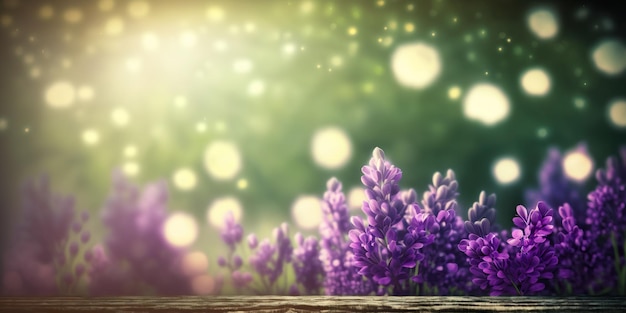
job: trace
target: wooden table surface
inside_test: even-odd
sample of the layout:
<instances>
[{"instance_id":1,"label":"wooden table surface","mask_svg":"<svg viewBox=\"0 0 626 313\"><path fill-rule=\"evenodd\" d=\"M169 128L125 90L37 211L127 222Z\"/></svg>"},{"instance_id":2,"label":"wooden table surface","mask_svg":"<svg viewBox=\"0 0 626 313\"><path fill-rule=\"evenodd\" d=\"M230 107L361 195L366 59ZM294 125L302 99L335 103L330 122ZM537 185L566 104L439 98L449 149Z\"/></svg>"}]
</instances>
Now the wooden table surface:
<instances>
[{"instance_id":1,"label":"wooden table surface","mask_svg":"<svg viewBox=\"0 0 626 313\"><path fill-rule=\"evenodd\" d=\"M14 313L23 312L100 312L104 313L157 312L362 312L566 312L626 312L626 298L614 297L575 297L553 298L531 297L355 297L320 296L291 297L287 296L220 296L206 297L190 296L184 297L49 297L42 298L28 297L0 297L0 312Z\"/></svg>"}]
</instances>

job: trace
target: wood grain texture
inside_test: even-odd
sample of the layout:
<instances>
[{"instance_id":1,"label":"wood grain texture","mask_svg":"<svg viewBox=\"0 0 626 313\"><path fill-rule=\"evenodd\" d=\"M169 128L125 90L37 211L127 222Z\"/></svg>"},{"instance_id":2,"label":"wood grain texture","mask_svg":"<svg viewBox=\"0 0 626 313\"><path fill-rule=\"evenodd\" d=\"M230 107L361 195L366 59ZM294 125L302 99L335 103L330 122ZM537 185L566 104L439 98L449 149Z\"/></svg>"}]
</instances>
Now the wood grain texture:
<instances>
[{"instance_id":1,"label":"wood grain texture","mask_svg":"<svg viewBox=\"0 0 626 313\"><path fill-rule=\"evenodd\" d=\"M92 297L48 297L44 298L10 297L0 298L0 313L37 312L99 312L103 313L174 312L626 312L626 298L584 297L551 298L531 297L357 297L315 296L300 297L278 296L216 296L212 297Z\"/></svg>"}]
</instances>

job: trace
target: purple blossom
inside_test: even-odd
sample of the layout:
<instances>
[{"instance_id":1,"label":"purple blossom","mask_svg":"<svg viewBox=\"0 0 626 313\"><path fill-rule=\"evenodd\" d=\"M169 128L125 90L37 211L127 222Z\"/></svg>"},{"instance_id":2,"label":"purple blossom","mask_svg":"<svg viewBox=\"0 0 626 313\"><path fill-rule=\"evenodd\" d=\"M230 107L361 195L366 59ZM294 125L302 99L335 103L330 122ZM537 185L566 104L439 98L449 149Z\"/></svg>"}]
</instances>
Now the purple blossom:
<instances>
[{"instance_id":1,"label":"purple blossom","mask_svg":"<svg viewBox=\"0 0 626 313\"><path fill-rule=\"evenodd\" d=\"M323 220L319 228L320 238L320 259L325 273L324 286L325 293L328 295L366 295L372 293L375 289L375 285L371 280L367 280L358 274L358 270L353 265L354 259L353 254L349 246L348 231L352 228L349 219L345 196L342 191L342 184L335 178L331 178L327 183L327 190L324 194L322 204Z\"/></svg>"},{"instance_id":2,"label":"purple blossom","mask_svg":"<svg viewBox=\"0 0 626 313\"><path fill-rule=\"evenodd\" d=\"M360 217L352 217L352 223L356 228L349 231L350 245L354 254L354 266L358 268L360 274L380 285L390 287L390 293L396 295L411 294L413 288L411 281L419 281L419 276L414 273L418 263L424 258L420 250L426 245L432 243L432 235L427 235L426 228L432 226L434 216L429 213L419 213L408 223L404 217L407 207L418 205L405 200L415 200L415 196L402 197L398 183L402 176L401 171L385 159L384 152L379 148L375 148L368 166L363 167L361 180L366 187L365 192L367 199L363 204L362 211L366 214L368 225L364 224Z\"/></svg>"},{"instance_id":3,"label":"purple blossom","mask_svg":"<svg viewBox=\"0 0 626 313\"><path fill-rule=\"evenodd\" d=\"M103 243L95 248L89 276L91 282L89 287L91 295L139 295L148 293L162 295L191 294L190 278L185 275L180 264L186 250L171 245L165 238L162 231L167 215L167 206L168 196L166 183L161 181L147 185L143 190L132 184L119 172L114 172L113 177L113 187L102 212L102 220L107 230Z\"/></svg>"},{"instance_id":4,"label":"purple blossom","mask_svg":"<svg viewBox=\"0 0 626 313\"><path fill-rule=\"evenodd\" d=\"M588 196L588 205L585 223L583 226L586 250L586 260L592 272L593 279L590 283L590 289L595 293L602 293L606 290L622 293L626 292L626 267L624 242L626 241L626 147L621 147L619 158L609 157L606 163L606 168L597 170L596 175L598 186Z\"/></svg>"},{"instance_id":5,"label":"purple blossom","mask_svg":"<svg viewBox=\"0 0 626 313\"><path fill-rule=\"evenodd\" d=\"M517 216L512 219L516 227L512 232L512 237L507 240L508 246L501 244L497 232L492 232L482 236L472 233L459 244L458 248L467 255L470 265L470 271L473 277L472 282L484 290L488 290L491 295L527 295L538 294L546 289L546 283L553 279L557 270L558 258L554 249L547 237L552 234L554 228L553 219L553 211L546 203L540 202L530 212L523 206L517 206Z\"/></svg>"},{"instance_id":6,"label":"purple blossom","mask_svg":"<svg viewBox=\"0 0 626 313\"><path fill-rule=\"evenodd\" d=\"M319 295L324 279L324 270L319 257L319 246L317 238L310 236L305 239L300 233L297 233L294 238L297 246L293 251L292 263L296 278L294 285L296 289L292 289L291 293L298 290L298 286L302 286L303 292L298 292L298 294L315 295Z\"/></svg>"},{"instance_id":7,"label":"purple blossom","mask_svg":"<svg viewBox=\"0 0 626 313\"><path fill-rule=\"evenodd\" d=\"M466 257L457 247L462 238L466 238L464 222L461 217L456 214L457 201L456 203L458 185L453 170L448 170L445 177L438 172L433 175L433 184L429 186L429 190L424 193L422 203L425 212L432 213L435 217L435 222L432 232L434 239L433 243L422 250L425 260L420 263L419 271L423 276L423 280L420 286L420 294L447 295L465 292L469 286L467 285L469 273Z\"/></svg>"},{"instance_id":8,"label":"purple blossom","mask_svg":"<svg viewBox=\"0 0 626 313\"><path fill-rule=\"evenodd\" d=\"M88 231L82 229L82 225L86 220L80 221L75 218L74 198L58 195L51 191L48 178L44 176L37 180L28 180L22 188L22 204L14 228L10 229L8 249L4 253L3 272L4 279L2 287L3 294L37 296L64 294L76 292L83 272L74 269L84 266L77 257L81 244L75 241L77 236L89 235ZM57 283L56 276L68 277Z\"/></svg>"}]
</instances>

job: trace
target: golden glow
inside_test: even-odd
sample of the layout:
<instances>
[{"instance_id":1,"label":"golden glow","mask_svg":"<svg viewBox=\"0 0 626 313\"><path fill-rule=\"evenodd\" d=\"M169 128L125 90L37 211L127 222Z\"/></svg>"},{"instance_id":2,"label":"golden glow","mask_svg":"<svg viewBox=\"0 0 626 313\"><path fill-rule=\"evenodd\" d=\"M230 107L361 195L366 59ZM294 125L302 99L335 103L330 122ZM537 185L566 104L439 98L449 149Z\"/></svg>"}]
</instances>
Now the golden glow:
<instances>
[{"instance_id":1,"label":"golden glow","mask_svg":"<svg viewBox=\"0 0 626 313\"><path fill-rule=\"evenodd\" d=\"M172 245L176 247L186 247L192 244L196 240L198 233L198 227L195 218L187 213L181 212L175 212L168 217L163 227L163 232L166 240Z\"/></svg>"},{"instance_id":2,"label":"golden glow","mask_svg":"<svg viewBox=\"0 0 626 313\"><path fill-rule=\"evenodd\" d=\"M96 130L92 129L87 129L82 133L82 137L83 141L86 145L90 146L94 145L98 143L100 139L99 133Z\"/></svg>"},{"instance_id":3,"label":"golden glow","mask_svg":"<svg viewBox=\"0 0 626 313\"><path fill-rule=\"evenodd\" d=\"M612 101L609 105L608 111L608 115L610 120L613 125L619 128L626 128L626 99L619 99Z\"/></svg>"},{"instance_id":4,"label":"golden glow","mask_svg":"<svg viewBox=\"0 0 626 313\"><path fill-rule=\"evenodd\" d=\"M200 251L195 251L193 252L189 252L183 257L182 264L182 269L184 274L190 277L203 274L207 271L209 266L209 262L206 254Z\"/></svg>"},{"instance_id":5,"label":"golden glow","mask_svg":"<svg viewBox=\"0 0 626 313\"><path fill-rule=\"evenodd\" d=\"M109 35L117 35L121 33L123 31L124 27L124 22L121 18L117 17L113 17L109 19L108 19L105 25L105 32Z\"/></svg>"},{"instance_id":6,"label":"golden glow","mask_svg":"<svg viewBox=\"0 0 626 313\"><path fill-rule=\"evenodd\" d=\"M248 185L248 181L246 179L242 178L237 181L237 188L241 190L243 190L247 189Z\"/></svg>"},{"instance_id":7,"label":"golden glow","mask_svg":"<svg viewBox=\"0 0 626 313\"><path fill-rule=\"evenodd\" d=\"M113 123L117 126L121 127L125 126L129 123L130 117L130 116L127 111L123 108L117 108L112 111L111 115L111 119Z\"/></svg>"},{"instance_id":8,"label":"golden glow","mask_svg":"<svg viewBox=\"0 0 626 313\"><path fill-rule=\"evenodd\" d=\"M528 25L530 29L535 35L541 39L549 39L555 37L558 31L558 23L556 17L552 11L544 9L536 10L528 16Z\"/></svg>"},{"instance_id":9,"label":"golden glow","mask_svg":"<svg viewBox=\"0 0 626 313\"><path fill-rule=\"evenodd\" d=\"M214 200L213 202L207 210L207 220L209 224L219 229L223 227L225 217L228 212L232 212L234 220L237 222L240 222L242 217L243 211L241 204L237 198L231 197L225 197Z\"/></svg>"},{"instance_id":10,"label":"golden glow","mask_svg":"<svg viewBox=\"0 0 626 313\"><path fill-rule=\"evenodd\" d=\"M412 43L398 46L394 52L391 59L391 66L395 77L399 84L414 89L422 89L432 84L438 77L441 71L441 63L438 51L431 46L423 43Z\"/></svg>"},{"instance_id":11,"label":"golden glow","mask_svg":"<svg viewBox=\"0 0 626 313\"><path fill-rule=\"evenodd\" d=\"M612 39L610 40L606 40L599 44L592 52L592 59L597 69L608 75L617 75L623 72L626 67L626 48L622 41Z\"/></svg>"},{"instance_id":12,"label":"golden glow","mask_svg":"<svg viewBox=\"0 0 626 313\"><path fill-rule=\"evenodd\" d=\"M585 181L591 174L593 169L593 162L587 154L580 151L575 151L568 152L563 158L563 169L567 177L571 179L576 181L581 182Z\"/></svg>"},{"instance_id":13,"label":"golden glow","mask_svg":"<svg viewBox=\"0 0 626 313\"><path fill-rule=\"evenodd\" d=\"M176 170L174 174L172 179L174 183L174 186L178 188L179 190L186 191L194 189L196 187L197 181L196 175L194 171L188 168L181 168Z\"/></svg>"},{"instance_id":14,"label":"golden glow","mask_svg":"<svg viewBox=\"0 0 626 313\"><path fill-rule=\"evenodd\" d=\"M492 170L495 178L500 184L505 185L510 184L518 180L520 176L521 172L519 164L515 159L511 158L502 158L497 161L494 165Z\"/></svg>"},{"instance_id":15,"label":"golden glow","mask_svg":"<svg viewBox=\"0 0 626 313\"><path fill-rule=\"evenodd\" d=\"M216 180L229 180L234 178L239 172L242 166L242 161L238 147L234 143L227 141L213 141L206 149L204 155L204 166L208 173Z\"/></svg>"},{"instance_id":16,"label":"golden glow","mask_svg":"<svg viewBox=\"0 0 626 313\"><path fill-rule=\"evenodd\" d=\"M501 89L493 85L485 83L479 83L470 88L465 97L463 103L464 114L468 119L475 120L489 126L497 124L504 120L509 115L510 109L510 105L508 99Z\"/></svg>"},{"instance_id":17,"label":"golden glow","mask_svg":"<svg viewBox=\"0 0 626 313\"><path fill-rule=\"evenodd\" d=\"M223 20L225 16L225 12L222 8L214 6L213 7L209 7L206 12L206 16L210 21L215 22L219 22Z\"/></svg>"},{"instance_id":18,"label":"golden glow","mask_svg":"<svg viewBox=\"0 0 626 313\"><path fill-rule=\"evenodd\" d=\"M200 275L193 278L191 282L192 291L197 295L208 295L213 293L215 288L215 279L211 276L207 274L203 274L205 275Z\"/></svg>"},{"instance_id":19,"label":"golden glow","mask_svg":"<svg viewBox=\"0 0 626 313\"><path fill-rule=\"evenodd\" d=\"M132 158L136 156L137 154L137 147L133 145L128 145L124 148L123 152L124 156L128 158Z\"/></svg>"},{"instance_id":20,"label":"golden glow","mask_svg":"<svg viewBox=\"0 0 626 313\"><path fill-rule=\"evenodd\" d=\"M335 127L326 127L318 130L313 136L311 144L311 152L314 162L321 167L329 169L337 169L342 167L349 161L352 154L352 149L351 142L346 132L342 129Z\"/></svg>"},{"instance_id":21,"label":"golden glow","mask_svg":"<svg viewBox=\"0 0 626 313\"><path fill-rule=\"evenodd\" d=\"M65 11L63 17L65 21L71 24L73 24L81 22L83 18L83 14L81 10L76 8L70 8Z\"/></svg>"},{"instance_id":22,"label":"golden glow","mask_svg":"<svg viewBox=\"0 0 626 313\"><path fill-rule=\"evenodd\" d=\"M114 0L100 0L98 3L98 8L102 11L109 11L113 8L115 4Z\"/></svg>"},{"instance_id":23,"label":"golden glow","mask_svg":"<svg viewBox=\"0 0 626 313\"><path fill-rule=\"evenodd\" d=\"M351 188L347 195L347 200L349 210L359 210L362 206L364 200L365 202L366 198L364 191L364 188L360 187L354 187L352 188Z\"/></svg>"},{"instance_id":24,"label":"golden glow","mask_svg":"<svg viewBox=\"0 0 626 313\"><path fill-rule=\"evenodd\" d=\"M546 95L549 91L551 87L551 83L550 79L548 75L543 69L536 68L525 71L521 78L521 83L522 87L527 94L534 96L541 96Z\"/></svg>"},{"instance_id":25,"label":"golden glow","mask_svg":"<svg viewBox=\"0 0 626 313\"><path fill-rule=\"evenodd\" d=\"M138 163L131 161L129 161L123 164L122 170L127 176L132 177L137 176L140 171L140 167Z\"/></svg>"},{"instance_id":26,"label":"golden glow","mask_svg":"<svg viewBox=\"0 0 626 313\"><path fill-rule=\"evenodd\" d=\"M159 38L156 34L149 32L144 34L143 33L141 40L142 47L147 51L154 51L158 49L159 45Z\"/></svg>"},{"instance_id":27,"label":"golden glow","mask_svg":"<svg viewBox=\"0 0 626 313\"><path fill-rule=\"evenodd\" d=\"M454 100L458 99L461 95L461 91L460 87L456 86L451 86L448 91L448 95L450 99Z\"/></svg>"},{"instance_id":28,"label":"golden glow","mask_svg":"<svg viewBox=\"0 0 626 313\"><path fill-rule=\"evenodd\" d=\"M84 85L80 87L79 86L77 93L77 98L82 101L88 101L93 99L94 97L94 91L92 87L90 86Z\"/></svg>"},{"instance_id":29,"label":"golden glow","mask_svg":"<svg viewBox=\"0 0 626 313\"><path fill-rule=\"evenodd\" d=\"M321 205L320 199L314 196L299 196L294 202L292 206L292 215L293 219L298 226L302 229L306 230L310 230L314 229L319 226L322 220L322 216Z\"/></svg>"},{"instance_id":30,"label":"golden glow","mask_svg":"<svg viewBox=\"0 0 626 313\"><path fill-rule=\"evenodd\" d=\"M353 36L357 34L358 32L357 28L353 26L351 26L350 28L349 26L347 33L351 36Z\"/></svg>"},{"instance_id":31,"label":"golden glow","mask_svg":"<svg viewBox=\"0 0 626 313\"><path fill-rule=\"evenodd\" d=\"M74 103L75 97L75 91L74 87L71 83L64 81L58 81L49 86L46 91L45 96L45 100L50 107L55 108L65 108L69 107Z\"/></svg>"},{"instance_id":32,"label":"golden glow","mask_svg":"<svg viewBox=\"0 0 626 313\"><path fill-rule=\"evenodd\" d=\"M134 0L129 3L127 9L130 16L134 18L140 18L144 17L149 14L150 7L148 2L147 1L139 0Z\"/></svg>"},{"instance_id":33,"label":"golden glow","mask_svg":"<svg viewBox=\"0 0 626 313\"><path fill-rule=\"evenodd\" d=\"M46 20L52 18L54 15L54 10L52 6L50 5L44 5L39 9L38 14L40 18Z\"/></svg>"},{"instance_id":34,"label":"golden glow","mask_svg":"<svg viewBox=\"0 0 626 313\"><path fill-rule=\"evenodd\" d=\"M410 23L405 23L404 28L407 33L410 33L414 31L415 29L415 28L414 24L409 22Z\"/></svg>"}]
</instances>

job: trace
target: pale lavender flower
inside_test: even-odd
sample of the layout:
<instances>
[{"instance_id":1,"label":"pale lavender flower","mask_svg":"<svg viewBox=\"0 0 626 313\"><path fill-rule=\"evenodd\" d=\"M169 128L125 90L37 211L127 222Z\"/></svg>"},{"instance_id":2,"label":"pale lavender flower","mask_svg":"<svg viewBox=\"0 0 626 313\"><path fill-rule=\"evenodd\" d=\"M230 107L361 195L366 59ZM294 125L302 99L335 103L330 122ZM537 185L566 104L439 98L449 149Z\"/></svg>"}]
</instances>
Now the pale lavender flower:
<instances>
[{"instance_id":1,"label":"pale lavender flower","mask_svg":"<svg viewBox=\"0 0 626 313\"><path fill-rule=\"evenodd\" d=\"M113 186L102 213L102 220L107 230L104 240L96 252L89 271L90 281L90 291L92 295L140 295L145 294L168 295L191 294L190 278L185 275L180 264L186 252L184 249L175 247L166 240L163 233L163 228L167 215L167 206L168 196L166 183L161 181L147 185L143 190L132 184L117 170L113 175Z\"/></svg>"},{"instance_id":2,"label":"pale lavender flower","mask_svg":"<svg viewBox=\"0 0 626 313\"><path fill-rule=\"evenodd\" d=\"M300 233L297 233L294 238L297 245L293 251L292 264L295 274L296 280L290 292L293 294L296 290L299 294L310 295L319 295L324 279L324 271L319 256L319 246L317 238L310 236L305 239ZM304 292L300 292L300 286Z\"/></svg>"},{"instance_id":3,"label":"pale lavender flower","mask_svg":"<svg viewBox=\"0 0 626 313\"><path fill-rule=\"evenodd\" d=\"M436 218L432 232L434 239L433 243L422 250L424 261L420 263L419 271L424 276L420 286L419 294L443 295L462 294L468 289L469 271L465 255L457 247L462 238L466 238L464 222L461 217L456 214L458 186L453 170L448 170L445 177L438 172L433 175L433 183L429 186L429 190L424 193L422 203L424 211L432 213Z\"/></svg>"},{"instance_id":4,"label":"pale lavender flower","mask_svg":"<svg viewBox=\"0 0 626 313\"><path fill-rule=\"evenodd\" d=\"M14 295L21 295L38 296L64 294L76 292L82 272L73 270L79 265L76 257L80 248L80 243L70 240L75 236L89 235L88 231L82 230L82 221L75 218L74 198L59 195L52 192L50 186L48 178L44 176L37 180L33 179L26 182L22 189L22 204L14 228L10 229L8 249L4 251L3 274L5 278L2 287L3 293ZM56 276L67 277L57 283Z\"/></svg>"},{"instance_id":5,"label":"pale lavender flower","mask_svg":"<svg viewBox=\"0 0 626 313\"><path fill-rule=\"evenodd\" d=\"M320 238L320 259L325 273L324 286L325 293L328 295L366 295L372 293L376 288L374 283L370 280L364 279L353 265L353 254L349 246L348 231L352 228L349 219L348 210L344 193L342 191L342 184L334 177L327 182L327 190L324 194L322 205L323 220L319 227Z\"/></svg>"}]
</instances>

